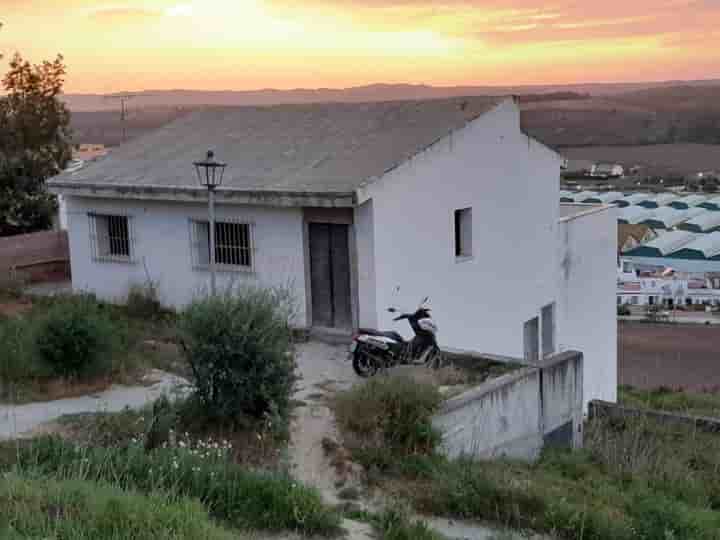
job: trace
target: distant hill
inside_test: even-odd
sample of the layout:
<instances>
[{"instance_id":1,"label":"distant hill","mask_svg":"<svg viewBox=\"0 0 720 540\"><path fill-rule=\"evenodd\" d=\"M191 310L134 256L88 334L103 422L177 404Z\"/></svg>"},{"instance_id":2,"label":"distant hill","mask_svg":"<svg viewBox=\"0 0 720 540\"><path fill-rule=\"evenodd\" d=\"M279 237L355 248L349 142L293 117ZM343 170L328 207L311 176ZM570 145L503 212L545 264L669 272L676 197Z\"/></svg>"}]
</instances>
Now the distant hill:
<instances>
[{"instance_id":1,"label":"distant hill","mask_svg":"<svg viewBox=\"0 0 720 540\"><path fill-rule=\"evenodd\" d=\"M269 105L284 103L353 102L404 99L425 99L467 95L518 95L521 103L523 127L527 132L552 147L635 145L681 143L686 142L720 144L720 80L688 82L500 87L479 86L437 87L421 85L393 85L383 84L344 89L316 89L239 91L215 92L178 90L142 92L128 103L129 116L125 126L130 139L157 128L194 109L212 106ZM122 126L119 119L119 103L99 95L70 95L63 96L73 112L72 123L76 143L101 143L114 146L122 141Z\"/></svg>"},{"instance_id":2,"label":"distant hill","mask_svg":"<svg viewBox=\"0 0 720 540\"><path fill-rule=\"evenodd\" d=\"M441 87L405 84L378 84L340 89L327 88L282 90L266 89L247 91L150 90L139 92L131 102L135 107L162 107L173 106L194 107L208 105L240 106L245 105L268 105L286 103L340 102L357 102L408 99L426 99L446 97L477 95L524 95L558 93L587 94L594 96L613 96L629 92L674 87L681 85L696 87L720 87L720 80L643 83L583 84L555 85L507 86L463 86ZM118 102L97 94L66 94L64 99L72 111L98 111L117 110Z\"/></svg>"}]
</instances>

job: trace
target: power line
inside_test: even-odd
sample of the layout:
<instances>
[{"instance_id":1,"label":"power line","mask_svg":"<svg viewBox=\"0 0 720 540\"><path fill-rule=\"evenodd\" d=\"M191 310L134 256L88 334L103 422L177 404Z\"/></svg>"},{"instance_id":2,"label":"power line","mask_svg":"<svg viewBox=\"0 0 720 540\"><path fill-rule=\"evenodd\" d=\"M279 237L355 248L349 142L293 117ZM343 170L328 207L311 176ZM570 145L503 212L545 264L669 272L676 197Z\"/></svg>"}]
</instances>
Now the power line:
<instances>
[{"instance_id":1,"label":"power line","mask_svg":"<svg viewBox=\"0 0 720 540\"><path fill-rule=\"evenodd\" d=\"M122 143L126 142L127 138L127 127L126 123L127 119L127 102L137 97L149 96L151 94L116 93L118 94L109 94L104 96L105 99L110 99L119 100L121 105L120 118L122 126Z\"/></svg>"}]
</instances>

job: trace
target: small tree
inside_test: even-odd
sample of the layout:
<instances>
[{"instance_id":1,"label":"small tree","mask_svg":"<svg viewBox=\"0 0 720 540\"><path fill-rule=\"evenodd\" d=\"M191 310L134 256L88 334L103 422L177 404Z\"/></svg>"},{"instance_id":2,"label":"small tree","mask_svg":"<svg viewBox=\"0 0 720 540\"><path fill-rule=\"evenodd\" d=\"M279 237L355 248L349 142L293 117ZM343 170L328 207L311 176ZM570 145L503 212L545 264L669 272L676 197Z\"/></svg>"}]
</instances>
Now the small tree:
<instances>
[{"instance_id":1,"label":"small tree","mask_svg":"<svg viewBox=\"0 0 720 540\"><path fill-rule=\"evenodd\" d=\"M72 156L69 123L71 114L59 97L62 92L66 70L62 56L58 55L55 60L33 65L17 54L9 62L9 70L1 82L7 95L0 98L0 236L31 232L50 228L57 207L55 197L45 190L45 180L61 171Z\"/></svg>"},{"instance_id":2,"label":"small tree","mask_svg":"<svg viewBox=\"0 0 720 540\"><path fill-rule=\"evenodd\" d=\"M204 414L210 419L223 424L239 425L247 418L258 419L270 415L284 421L289 417L290 399L296 379L290 327L290 310L286 294L278 291L247 287L224 295L201 298L193 302L180 317L179 330L187 360L192 372L196 399Z\"/></svg>"}]
</instances>

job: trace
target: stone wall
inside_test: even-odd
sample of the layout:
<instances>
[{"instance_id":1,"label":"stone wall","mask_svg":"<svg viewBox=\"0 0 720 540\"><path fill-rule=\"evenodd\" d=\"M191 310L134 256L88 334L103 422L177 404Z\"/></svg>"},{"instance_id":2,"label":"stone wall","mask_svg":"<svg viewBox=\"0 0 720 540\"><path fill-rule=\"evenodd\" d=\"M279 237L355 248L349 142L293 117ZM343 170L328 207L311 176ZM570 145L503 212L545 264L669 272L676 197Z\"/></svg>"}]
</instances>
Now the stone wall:
<instances>
[{"instance_id":1,"label":"stone wall","mask_svg":"<svg viewBox=\"0 0 720 540\"><path fill-rule=\"evenodd\" d=\"M545 445L563 446L577 448L582 445L583 397L583 354L575 351L568 351L548 357L536 365L528 366L491 380L446 401L432 423L443 432L442 451L451 458L467 455L484 458L504 456L531 460L536 459Z\"/></svg>"}]
</instances>

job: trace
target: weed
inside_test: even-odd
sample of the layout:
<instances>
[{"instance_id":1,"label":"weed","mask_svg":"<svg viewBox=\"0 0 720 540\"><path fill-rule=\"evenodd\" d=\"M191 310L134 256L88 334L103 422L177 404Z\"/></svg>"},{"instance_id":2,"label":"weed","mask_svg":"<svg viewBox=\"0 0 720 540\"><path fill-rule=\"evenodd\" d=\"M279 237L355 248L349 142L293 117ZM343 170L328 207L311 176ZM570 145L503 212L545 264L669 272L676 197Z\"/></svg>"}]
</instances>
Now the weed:
<instances>
[{"instance_id":1,"label":"weed","mask_svg":"<svg viewBox=\"0 0 720 540\"><path fill-rule=\"evenodd\" d=\"M559 538L590 540L670 539L685 540L719 540L720 533L720 437L688 428L661 424L641 417L615 421L592 421L585 428L585 449L577 452L548 451L534 464L504 460L481 461L468 459L448 460L433 453L409 455L362 445L352 447L354 457L372 465L368 472L381 468L382 474L374 475L376 481L397 498L409 501L418 512L449 517L485 520L520 529L549 533ZM358 426L372 425L364 416L367 407L363 407ZM376 433L373 429L356 429L349 433ZM374 409L370 399L372 414L379 415L379 409ZM345 434L354 421L343 425ZM365 435L364 441L373 441L374 437Z\"/></svg>"},{"instance_id":2,"label":"weed","mask_svg":"<svg viewBox=\"0 0 720 540\"><path fill-rule=\"evenodd\" d=\"M419 521L413 521L409 516L408 510L398 505L394 505L386 509L381 513L373 518L372 523L379 533L381 540L442 540L443 537L429 528L425 522Z\"/></svg>"},{"instance_id":3,"label":"weed","mask_svg":"<svg viewBox=\"0 0 720 540\"><path fill-rule=\"evenodd\" d=\"M19 540L29 538L62 538L66 540L117 540L121 538L132 538L136 540L229 540L237 537L211 523L206 510L198 503L182 498L170 497L159 494L143 495L118 489L107 485L78 480L59 480L31 477L26 475L8 474L0 484L0 536L10 540Z\"/></svg>"},{"instance_id":4,"label":"weed","mask_svg":"<svg viewBox=\"0 0 720 540\"><path fill-rule=\"evenodd\" d=\"M665 387L649 390L643 390L627 386L621 386L619 390L619 402L623 405L640 408L647 408L693 415L720 417L720 393L713 392L691 393Z\"/></svg>"},{"instance_id":5,"label":"weed","mask_svg":"<svg viewBox=\"0 0 720 540\"><path fill-rule=\"evenodd\" d=\"M399 456L409 456L417 454L432 454L440 440L440 435L433 427L430 419L441 403L441 397L434 384L419 382L407 377L395 376L375 378L338 395L335 400L334 407L338 423L343 433L346 443L366 466L386 467Z\"/></svg>"},{"instance_id":6,"label":"weed","mask_svg":"<svg viewBox=\"0 0 720 540\"><path fill-rule=\"evenodd\" d=\"M158 284L153 281L148 281L143 284L134 284L130 286L126 301L126 309L128 316L138 319L153 320L157 320L162 318L166 312L163 308L159 299Z\"/></svg>"},{"instance_id":7,"label":"weed","mask_svg":"<svg viewBox=\"0 0 720 540\"><path fill-rule=\"evenodd\" d=\"M301 485L285 474L251 472L236 465L228 459L231 447L224 441L198 441L190 445L181 438L177 447L159 447L148 453L140 440L124 448L86 448L66 443L56 438L39 438L29 444L17 445L14 457L11 453L4 455L17 469L64 479L110 482L115 486L127 490L135 490L145 493L164 492L173 496L188 497L200 500L212 516L240 529L281 530L295 530L308 534L330 535L338 531L340 516L323 505L320 495L316 490Z\"/></svg>"}]
</instances>

